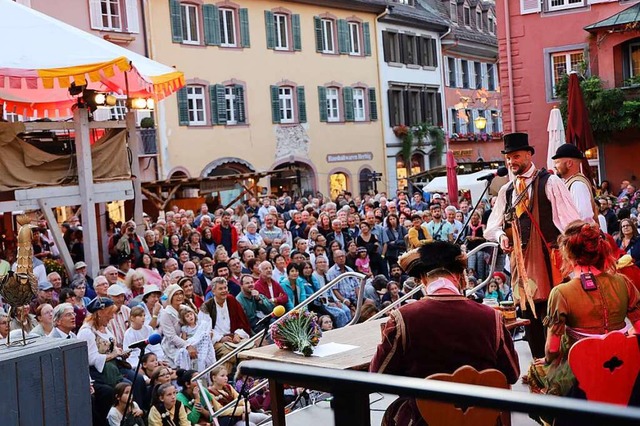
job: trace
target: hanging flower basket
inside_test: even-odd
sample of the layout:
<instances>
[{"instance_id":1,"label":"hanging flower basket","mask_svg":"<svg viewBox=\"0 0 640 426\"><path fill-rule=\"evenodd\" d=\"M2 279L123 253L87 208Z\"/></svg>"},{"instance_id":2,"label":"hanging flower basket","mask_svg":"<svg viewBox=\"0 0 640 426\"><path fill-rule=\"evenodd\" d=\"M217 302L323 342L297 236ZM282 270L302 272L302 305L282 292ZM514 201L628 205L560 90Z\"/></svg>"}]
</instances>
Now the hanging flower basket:
<instances>
[{"instance_id":1,"label":"hanging flower basket","mask_svg":"<svg viewBox=\"0 0 640 426\"><path fill-rule=\"evenodd\" d=\"M402 139L403 138L408 135L411 129L408 126L404 125L399 125L392 128L395 136Z\"/></svg>"}]
</instances>

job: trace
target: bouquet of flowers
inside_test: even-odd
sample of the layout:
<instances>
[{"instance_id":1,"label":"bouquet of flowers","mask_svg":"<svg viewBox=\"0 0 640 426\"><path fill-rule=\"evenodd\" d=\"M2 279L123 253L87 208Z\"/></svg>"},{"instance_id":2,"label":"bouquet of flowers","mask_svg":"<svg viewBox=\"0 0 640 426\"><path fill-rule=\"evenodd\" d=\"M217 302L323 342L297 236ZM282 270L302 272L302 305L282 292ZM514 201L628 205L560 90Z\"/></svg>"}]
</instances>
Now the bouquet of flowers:
<instances>
[{"instance_id":1,"label":"bouquet of flowers","mask_svg":"<svg viewBox=\"0 0 640 426\"><path fill-rule=\"evenodd\" d=\"M303 355L309 357L313 352L313 346L317 346L321 334L321 330L317 320L316 314L308 311L294 310L281 322L271 325L270 330L270 334L273 341L279 348L302 352Z\"/></svg>"}]
</instances>

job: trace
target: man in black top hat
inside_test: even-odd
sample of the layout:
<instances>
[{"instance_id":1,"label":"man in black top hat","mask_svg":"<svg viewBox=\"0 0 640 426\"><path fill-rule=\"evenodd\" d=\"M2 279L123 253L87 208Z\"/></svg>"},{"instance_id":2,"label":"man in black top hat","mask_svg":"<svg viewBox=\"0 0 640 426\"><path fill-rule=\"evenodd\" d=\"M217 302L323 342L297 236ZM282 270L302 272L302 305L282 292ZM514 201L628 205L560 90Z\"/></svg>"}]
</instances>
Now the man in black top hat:
<instances>
[{"instance_id":1,"label":"man in black top hat","mask_svg":"<svg viewBox=\"0 0 640 426\"><path fill-rule=\"evenodd\" d=\"M529 143L527 133L513 133L504 136L504 153L507 166L512 175L512 179L500 189L496 203L489 218L484 236L489 240L499 242L502 249L511 255L510 261L514 299L521 305L524 317L531 320L531 325L526 328L528 342L534 358L544 358L546 335L542 321L547 312L547 300L552 287L561 281L561 276L558 271L561 263L556 241L558 236L564 231L568 224L580 218L572 198L563 181L543 168L537 169L531 160L535 150Z\"/></svg>"},{"instance_id":2,"label":"man in black top hat","mask_svg":"<svg viewBox=\"0 0 640 426\"><path fill-rule=\"evenodd\" d=\"M594 200L594 193L592 184L586 176L582 174L580 166L584 157L578 147L572 144L567 143L560 146L552 158L554 161L554 167L559 177L562 178L570 192L579 214L582 220L589 223L598 224L598 209Z\"/></svg>"}]
</instances>

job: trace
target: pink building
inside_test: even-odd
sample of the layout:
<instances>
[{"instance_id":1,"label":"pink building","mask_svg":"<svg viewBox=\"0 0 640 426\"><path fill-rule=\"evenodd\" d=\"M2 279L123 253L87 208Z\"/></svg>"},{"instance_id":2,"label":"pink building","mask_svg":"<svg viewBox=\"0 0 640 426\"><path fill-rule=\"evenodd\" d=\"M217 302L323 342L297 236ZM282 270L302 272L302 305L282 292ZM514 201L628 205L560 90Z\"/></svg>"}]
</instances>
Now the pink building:
<instances>
[{"instance_id":1,"label":"pink building","mask_svg":"<svg viewBox=\"0 0 640 426\"><path fill-rule=\"evenodd\" d=\"M537 148L534 160L538 167L546 165L548 139L547 126L550 110L560 102L555 95L555 86L564 74L573 70L600 77L606 88L624 87L627 79L640 75L640 34L637 29L640 3L600 0L496 0L500 65L500 81L505 132L527 132L531 143ZM592 166L598 173L601 179L609 179L615 187L623 179L637 180L638 169L637 162L629 153L629 146L636 146L636 140L628 135L617 137L599 149L594 149L587 153Z\"/></svg>"}]
</instances>

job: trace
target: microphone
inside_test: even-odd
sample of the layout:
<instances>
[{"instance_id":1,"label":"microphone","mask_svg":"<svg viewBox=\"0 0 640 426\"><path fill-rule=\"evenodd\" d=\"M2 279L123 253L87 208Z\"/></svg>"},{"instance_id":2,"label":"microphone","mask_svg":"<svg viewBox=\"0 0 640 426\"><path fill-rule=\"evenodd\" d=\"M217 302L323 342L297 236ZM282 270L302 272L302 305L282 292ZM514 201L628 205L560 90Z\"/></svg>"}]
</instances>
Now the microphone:
<instances>
[{"instance_id":1,"label":"microphone","mask_svg":"<svg viewBox=\"0 0 640 426\"><path fill-rule=\"evenodd\" d=\"M493 172L477 178L477 181L485 181L483 180L491 181L495 176L502 177L507 176L509 170L505 167L500 167L495 171Z\"/></svg>"},{"instance_id":2,"label":"microphone","mask_svg":"<svg viewBox=\"0 0 640 426\"><path fill-rule=\"evenodd\" d=\"M257 322L256 327L260 326L264 323L269 323L269 321L273 318L278 318L284 315L286 311L286 309L281 305L277 305L273 310L271 314L264 317Z\"/></svg>"},{"instance_id":3,"label":"microphone","mask_svg":"<svg viewBox=\"0 0 640 426\"><path fill-rule=\"evenodd\" d=\"M147 339L132 343L133 344L129 345L129 349L140 349L145 347L148 345L153 345L161 343L162 339L161 335L156 333L152 333Z\"/></svg>"}]
</instances>

